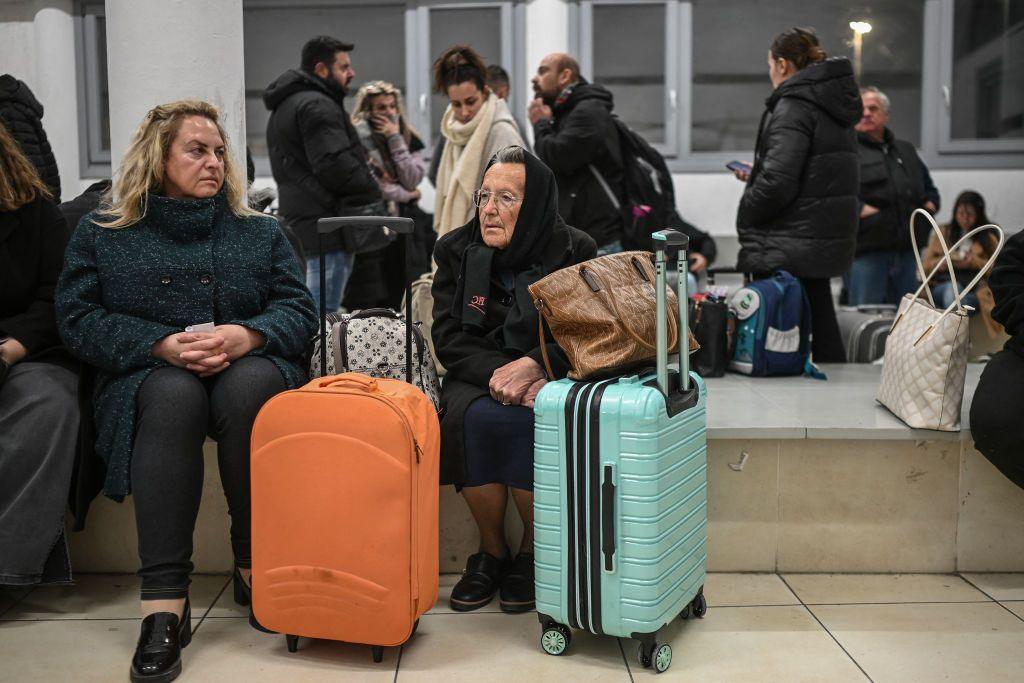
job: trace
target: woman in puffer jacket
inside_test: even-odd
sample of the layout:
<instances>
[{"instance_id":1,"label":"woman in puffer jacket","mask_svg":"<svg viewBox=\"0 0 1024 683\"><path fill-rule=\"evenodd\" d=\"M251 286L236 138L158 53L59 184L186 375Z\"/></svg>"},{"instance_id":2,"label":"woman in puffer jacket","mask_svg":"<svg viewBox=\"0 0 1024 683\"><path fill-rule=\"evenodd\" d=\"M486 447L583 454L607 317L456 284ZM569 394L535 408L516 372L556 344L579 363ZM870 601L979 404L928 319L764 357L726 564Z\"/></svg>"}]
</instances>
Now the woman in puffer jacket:
<instances>
[{"instance_id":1,"label":"woman in puffer jacket","mask_svg":"<svg viewBox=\"0 0 1024 683\"><path fill-rule=\"evenodd\" d=\"M812 312L813 356L817 362L845 362L845 353L834 310L830 279L847 271L853 260L858 220L858 156L854 125L862 114L860 95L850 62L844 58L828 58L813 30L793 28L775 37L768 55L769 75L775 90L767 100L757 139L754 163L750 173L737 172L736 176L747 183L738 209L737 226L741 247L737 267L760 278L782 269L799 278L808 296Z\"/></svg>"}]
</instances>

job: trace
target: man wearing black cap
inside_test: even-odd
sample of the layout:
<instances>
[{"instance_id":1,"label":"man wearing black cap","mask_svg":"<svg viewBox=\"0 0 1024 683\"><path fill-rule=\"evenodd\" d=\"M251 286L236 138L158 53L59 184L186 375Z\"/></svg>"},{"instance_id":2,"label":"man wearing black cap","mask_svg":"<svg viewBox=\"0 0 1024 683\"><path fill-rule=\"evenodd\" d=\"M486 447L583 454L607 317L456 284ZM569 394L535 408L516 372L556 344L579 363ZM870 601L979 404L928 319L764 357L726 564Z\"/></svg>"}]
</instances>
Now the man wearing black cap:
<instances>
[{"instance_id":1,"label":"man wearing black cap","mask_svg":"<svg viewBox=\"0 0 1024 683\"><path fill-rule=\"evenodd\" d=\"M379 188L371 174L363 147L344 107L344 98L355 75L350 56L354 46L326 36L319 36L308 41L302 49L301 68L288 70L267 87L263 102L272 113L268 123L267 136L272 172L278 187L280 212L297 233L307 255L318 253L316 222L321 217L365 213L364 208L381 200ZM326 288L325 297L327 312L340 308L345 286L352 269L353 255L345 251L341 231L325 236ZM315 298L319 299L319 262L312 257L307 264L306 281Z\"/></svg>"}]
</instances>

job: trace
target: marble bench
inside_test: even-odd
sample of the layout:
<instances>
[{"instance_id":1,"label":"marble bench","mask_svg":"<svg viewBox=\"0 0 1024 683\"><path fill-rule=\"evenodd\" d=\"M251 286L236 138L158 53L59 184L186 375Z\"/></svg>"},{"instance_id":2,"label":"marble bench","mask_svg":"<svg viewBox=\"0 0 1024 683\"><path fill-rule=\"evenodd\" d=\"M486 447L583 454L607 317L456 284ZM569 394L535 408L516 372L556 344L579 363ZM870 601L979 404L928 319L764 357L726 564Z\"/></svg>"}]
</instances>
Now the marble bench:
<instances>
[{"instance_id":1,"label":"marble bench","mask_svg":"<svg viewBox=\"0 0 1024 683\"><path fill-rule=\"evenodd\" d=\"M823 366L828 381L805 378L750 378L733 374L708 380L709 498L709 569L716 571L854 572L1024 571L1024 495L973 448L967 418L969 406L982 366L969 365L962 432L952 434L910 429L875 402L880 365ZM137 564L133 510L130 500L121 506L102 498L94 503L86 531L71 535L73 566L80 572L133 572ZM216 467L214 444L207 446L207 476L195 541L194 561L198 572L227 572L231 566L227 513ZM476 531L467 509L451 487L441 487L441 567L444 572L461 571L466 556L475 550ZM520 534L517 516L511 511L507 520L511 537Z\"/></svg>"}]
</instances>

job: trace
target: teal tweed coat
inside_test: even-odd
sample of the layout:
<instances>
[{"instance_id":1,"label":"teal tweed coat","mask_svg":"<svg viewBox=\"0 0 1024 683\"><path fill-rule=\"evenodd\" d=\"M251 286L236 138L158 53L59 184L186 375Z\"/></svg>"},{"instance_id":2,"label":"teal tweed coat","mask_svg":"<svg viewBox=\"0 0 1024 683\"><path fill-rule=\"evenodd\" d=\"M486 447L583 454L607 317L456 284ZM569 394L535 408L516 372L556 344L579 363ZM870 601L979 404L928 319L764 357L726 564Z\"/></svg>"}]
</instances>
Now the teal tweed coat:
<instances>
[{"instance_id":1,"label":"teal tweed coat","mask_svg":"<svg viewBox=\"0 0 1024 683\"><path fill-rule=\"evenodd\" d=\"M127 228L109 229L95 225L96 212L84 216L69 242L55 300L60 334L69 350L98 371L93 397L97 439L96 450L108 467L103 493L118 501L130 492L130 469L138 390L150 372L167 364L150 355L153 344L169 334L183 331L187 325L211 322L242 325L264 334L266 344L251 354L267 357L278 367L290 388L306 381L302 358L318 324L315 304L300 274L292 250L274 218L267 216L238 217L231 212L223 192L210 199L181 200L150 194L145 218Z\"/></svg>"}]
</instances>

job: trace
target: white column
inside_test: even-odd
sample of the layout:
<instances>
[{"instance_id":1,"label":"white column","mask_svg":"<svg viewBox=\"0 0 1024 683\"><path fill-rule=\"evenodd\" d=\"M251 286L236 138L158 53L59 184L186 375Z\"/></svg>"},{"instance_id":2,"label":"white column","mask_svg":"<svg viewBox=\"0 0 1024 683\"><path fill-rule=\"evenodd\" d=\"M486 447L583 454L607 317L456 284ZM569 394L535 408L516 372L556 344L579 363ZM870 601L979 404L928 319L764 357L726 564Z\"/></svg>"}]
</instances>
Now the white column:
<instances>
[{"instance_id":1,"label":"white column","mask_svg":"<svg viewBox=\"0 0 1024 683\"><path fill-rule=\"evenodd\" d=\"M567 52L569 48L569 8L566 0L533 0L526 8L526 47L525 52L526 66L525 73L519 75L519 83L514 85L525 95L526 106L534 96L531 81L541 60L548 54L555 52ZM524 133L533 143L533 132L527 120L528 131Z\"/></svg>"},{"instance_id":2,"label":"white column","mask_svg":"<svg viewBox=\"0 0 1024 683\"><path fill-rule=\"evenodd\" d=\"M183 99L201 99L216 105L221 110L221 122L228 136L236 163L245 172L245 141L242 0L106 0L106 19L110 104L112 165L115 173L132 135L148 110L157 105Z\"/></svg>"},{"instance_id":3,"label":"white column","mask_svg":"<svg viewBox=\"0 0 1024 683\"><path fill-rule=\"evenodd\" d=\"M36 80L30 84L37 98L44 106L43 125L57 162L62 188L62 200L66 201L78 195L81 172L79 161L79 127L76 82L76 61L73 10L72 0L47 0L38 3L39 8L34 16L34 54L36 65Z\"/></svg>"}]
</instances>

